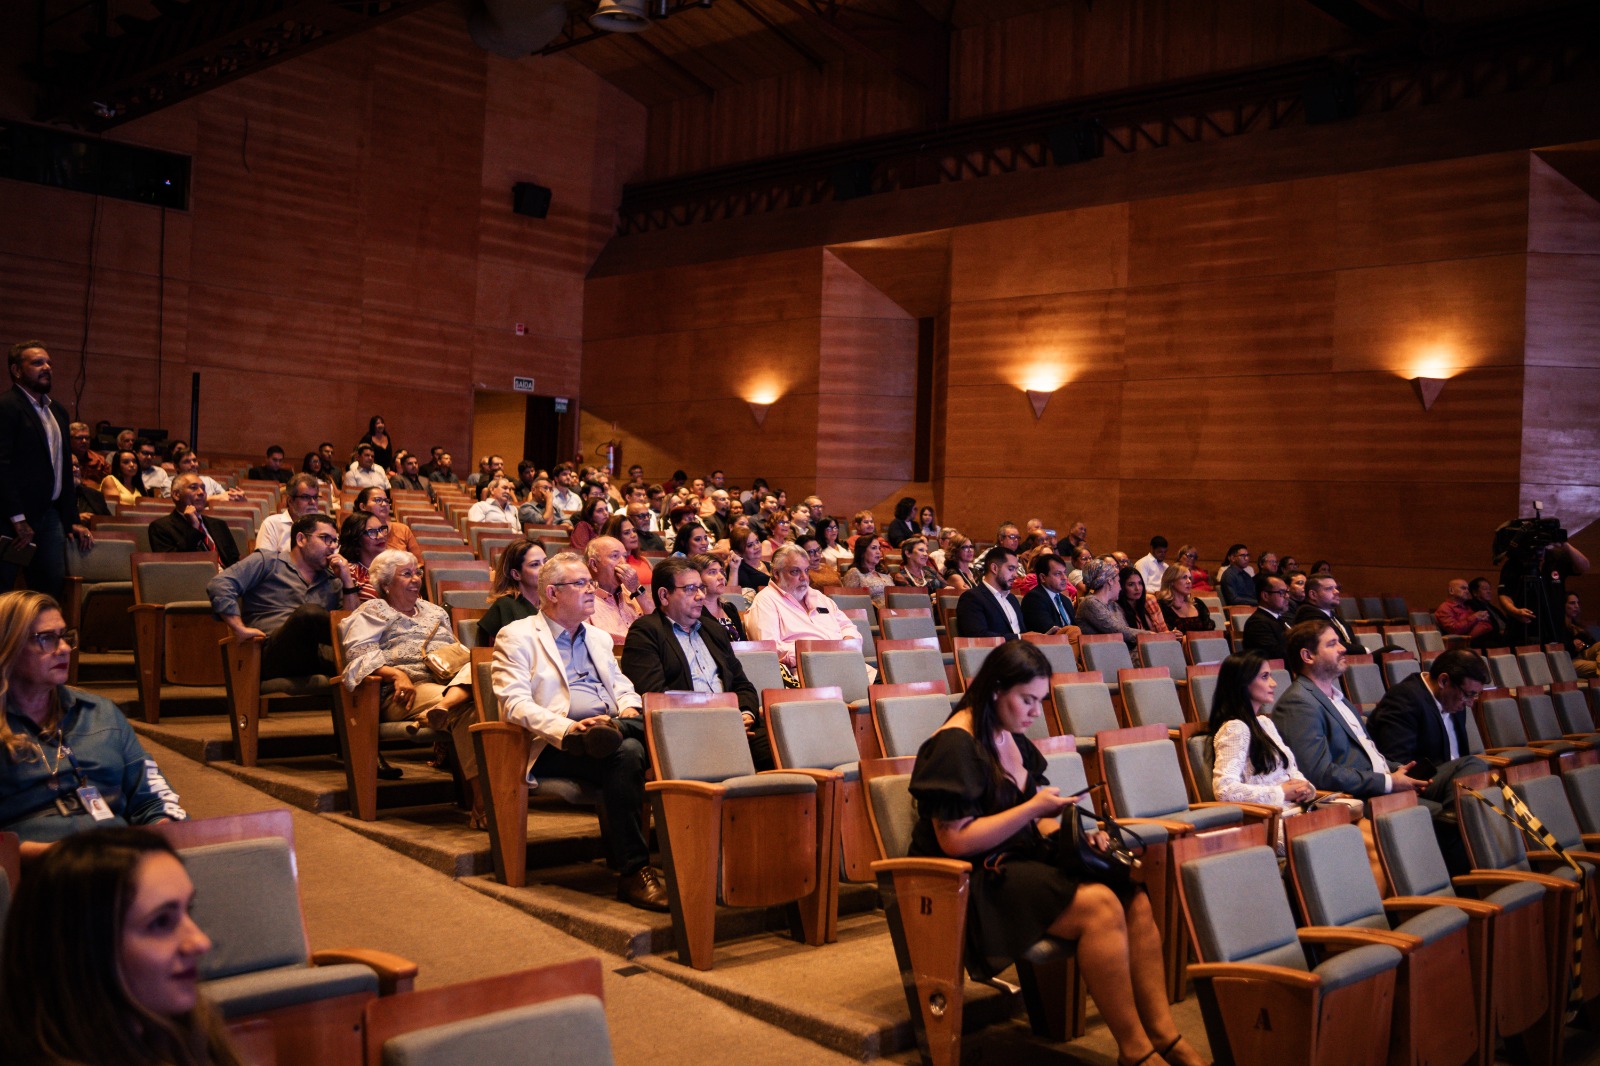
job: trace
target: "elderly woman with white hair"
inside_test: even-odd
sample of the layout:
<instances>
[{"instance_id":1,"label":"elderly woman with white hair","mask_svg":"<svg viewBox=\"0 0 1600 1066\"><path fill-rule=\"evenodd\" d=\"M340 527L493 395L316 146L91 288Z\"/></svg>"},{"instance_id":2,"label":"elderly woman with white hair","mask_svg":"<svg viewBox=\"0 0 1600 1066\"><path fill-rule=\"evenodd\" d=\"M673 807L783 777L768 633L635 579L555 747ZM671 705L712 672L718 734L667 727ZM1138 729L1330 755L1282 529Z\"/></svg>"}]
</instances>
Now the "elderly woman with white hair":
<instances>
[{"instance_id":1,"label":"elderly woman with white hair","mask_svg":"<svg viewBox=\"0 0 1600 1066\"><path fill-rule=\"evenodd\" d=\"M379 554L368 567L368 579L379 597L366 602L339 625L346 665L342 681L351 691L370 676L381 680L381 716L384 721L410 720L441 732L449 729L472 796L472 826L485 828L476 759L469 731L471 721L471 664L464 664L448 682L439 682L424 659L429 653L458 643L447 610L421 598L422 580L418 560L409 552L390 549Z\"/></svg>"},{"instance_id":2,"label":"elderly woman with white hair","mask_svg":"<svg viewBox=\"0 0 1600 1066\"><path fill-rule=\"evenodd\" d=\"M1128 625L1122 613L1114 604L1119 595L1121 586L1117 565L1101 559L1085 563L1082 569L1083 594L1076 601L1077 624L1083 634L1120 634L1130 647L1136 646L1139 631Z\"/></svg>"}]
</instances>

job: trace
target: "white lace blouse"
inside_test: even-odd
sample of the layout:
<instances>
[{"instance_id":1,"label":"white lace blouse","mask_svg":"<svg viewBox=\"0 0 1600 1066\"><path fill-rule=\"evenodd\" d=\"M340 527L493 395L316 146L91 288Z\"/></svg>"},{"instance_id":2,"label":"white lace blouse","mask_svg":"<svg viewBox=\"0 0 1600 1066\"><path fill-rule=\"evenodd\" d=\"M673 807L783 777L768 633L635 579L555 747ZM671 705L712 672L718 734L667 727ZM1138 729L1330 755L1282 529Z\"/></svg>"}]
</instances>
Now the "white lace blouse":
<instances>
[{"instance_id":1,"label":"white lace blouse","mask_svg":"<svg viewBox=\"0 0 1600 1066\"><path fill-rule=\"evenodd\" d=\"M340 625L347 666L342 682L350 689L385 666L397 668L413 682L434 682L434 678L422 659L427 651L456 642L448 614L444 609L426 600L417 600L415 616L402 615L383 599L374 599L366 602ZM468 684L470 665L451 684Z\"/></svg>"},{"instance_id":2,"label":"white lace blouse","mask_svg":"<svg viewBox=\"0 0 1600 1066\"><path fill-rule=\"evenodd\" d=\"M1278 748L1285 760L1283 765L1266 774L1256 774L1251 768L1248 755L1250 732L1244 721L1231 720L1224 723L1214 737L1213 791L1218 802L1240 802L1298 809L1298 805L1285 799L1282 784L1290 779L1303 778L1292 753L1275 728L1270 716L1257 716L1256 720L1269 741Z\"/></svg>"}]
</instances>

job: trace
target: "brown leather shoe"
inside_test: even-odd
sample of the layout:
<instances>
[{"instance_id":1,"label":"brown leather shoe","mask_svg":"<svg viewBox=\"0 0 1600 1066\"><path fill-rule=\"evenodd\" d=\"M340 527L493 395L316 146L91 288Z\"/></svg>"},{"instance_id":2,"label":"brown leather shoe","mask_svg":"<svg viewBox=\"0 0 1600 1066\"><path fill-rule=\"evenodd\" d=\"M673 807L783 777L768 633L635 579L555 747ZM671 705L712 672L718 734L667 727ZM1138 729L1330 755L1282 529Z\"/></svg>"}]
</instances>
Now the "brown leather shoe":
<instances>
[{"instance_id":1,"label":"brown leather shoe","mask_svg":"<svg viewBox=\"0 0 1600 1066\"><path fill-rule=\"evenodd\" d=\"M568 732L563 739L562 750L595 759L604 759L616 752L624 739L619 729L607 719L599 725L587 728L580 732Z\"/></svg>"},{"instance_id":2,"label":"brown leather shoe","mask_svg":"<svg viewBox=\"0 0 1600 1066\"><path fill-rule=\"evenodd\" d=\"M619 882L617 895L619 899L635 907L652 911L667 912L670 908L667 891L661 871L647 864L630 874L623 875Z\"/></svg>"}]
</instances>

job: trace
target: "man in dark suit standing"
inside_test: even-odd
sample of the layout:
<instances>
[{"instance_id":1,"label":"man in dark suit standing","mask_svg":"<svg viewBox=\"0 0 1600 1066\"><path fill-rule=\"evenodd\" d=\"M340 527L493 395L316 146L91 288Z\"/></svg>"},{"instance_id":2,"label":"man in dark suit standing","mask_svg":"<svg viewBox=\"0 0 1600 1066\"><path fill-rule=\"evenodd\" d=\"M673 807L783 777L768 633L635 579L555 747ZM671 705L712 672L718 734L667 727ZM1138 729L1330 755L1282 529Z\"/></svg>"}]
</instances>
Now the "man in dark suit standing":
<instances>
[{"instance_id":1,"label":"man in dark suit standing","mask_svg":"<svg viewBox=\"0 0 1600 1066\"><path fill-rule=\"evenodd\" d=\"M150 524L148 533L151 550L155 552L216 552L222 567L232 566L239 558L238 549L230 528L223 522L204 514L207 501L205 484L197 473L181 474L173 481L171 491L175 506L172 512Z\"/></svg>"},{"instance_id":2,"label":"man in dark suit standing","mask_svg":"<svg viewBox=\"0 0 1600 1066\"><path fill-rule=\"evenodd\" d=\"M1001 637L1007 639L1021 638L1022 626L1021 604L1009 590L1018 570L1017 556L1013 550L1003 545L996 545L983 556L980 565L980 580L976 587L963 592L957 603L957 626L961 637Z\"/></svg>"},{"instance_id":3,"label":"man in dark suit standing","mask_svg":"<svg viewBox=\"0 0 1600 1066\"><path fill-rule=\"evenodd\" d=\"M1286 659L1286 643L1289 626L1287 611L1289 596L1287 583L1276 575L1263 572L1257 575L1255 580L1258 608L1247 621L1242 634L1243 648L1257 653L1268 659Z\"/></svg>"},{"instance_id":4,"label":"man in dark suit standing","mask_svg":"<svg viewBox=\"0 0 1600 1066\"><path fill-rule=\"evenodd\" d=\"M72 488L67 411L49 398L52 382L51 357L41 341L23 341L10 347L7 366L14 387L0 398L0 514L5 535L14 540L6 547L11 559L0 555L0 592L13 586L22 556L31 545L34 554L24 567L28 587L59 598L65 580L65 539L70 534L83 552L93 548L89 530L78 522L76 494Z\"/></svg>"},{"instance_id":5,"label":"man in dark suit standing","mask_svg":"<svg viewBox=\"0 0 1600 1066\"><path fill-rule=\"evenodd\" d=\"M1056 635L1076 626L1072 603L1065 595L1070 567L1062 557L1053 553L1042 553L1033 560L1031 570L1038 579L1037 585L1021 598L1021 608L1024 631Z\"/></svg>"},{"instance_id":6,"label":"man in dark suit standing","mask_svg":"<svg viewBox=\"0 0 1600 1066\"><path fill-rule=\"evenodd\" d=\"M1307 580L1306 602L1296 612L1293 621L1297 625L1310 621L1327 621L1332 625L1347 654L1368 654L1367 650L1361 642L1356 639L1342 620L1338 618L1337 611L1341 601L1340 590L1337 579L1328 574L1311 575Z\"/></svg>"},{"instance_id":7,"label":"man in dark suit standing","mask_svg":"<svg viewBox=\"0 0 1600 1066\"><path fill-rule=\"evenodd\" d=\"M671 557L659 562L652 572L652 593L660 609L635 619L627 631L620 667L639 693L660 692L729 692L736 695L743 717L753 763L758 771L775 768L769 738L762 718L760 697L733 652L728 635L720 625L703 625L701 619L706 592L701 574L685 558Z\"/></svg>"}]
</instances>

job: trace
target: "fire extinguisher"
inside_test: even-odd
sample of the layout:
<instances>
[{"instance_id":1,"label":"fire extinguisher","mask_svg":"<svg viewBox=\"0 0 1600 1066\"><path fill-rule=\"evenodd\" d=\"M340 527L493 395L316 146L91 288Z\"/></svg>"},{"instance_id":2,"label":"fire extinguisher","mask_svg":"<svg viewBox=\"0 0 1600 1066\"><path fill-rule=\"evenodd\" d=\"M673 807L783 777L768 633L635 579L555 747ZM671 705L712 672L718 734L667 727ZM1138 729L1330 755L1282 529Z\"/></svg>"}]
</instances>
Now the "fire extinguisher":
<instances>
[{"instance_id":1,"label":"fire extinguisher","mask_svg":"<svg viewBox=\"0 0 1600 1066\"><path fill-rule=\"evenodd\" d=\"M622 445L620 439L613 439L604 442L597 447L596 454L602 461L611 476L616 477L620 471L621 453Z\"/></svg>"}]
</instances>

